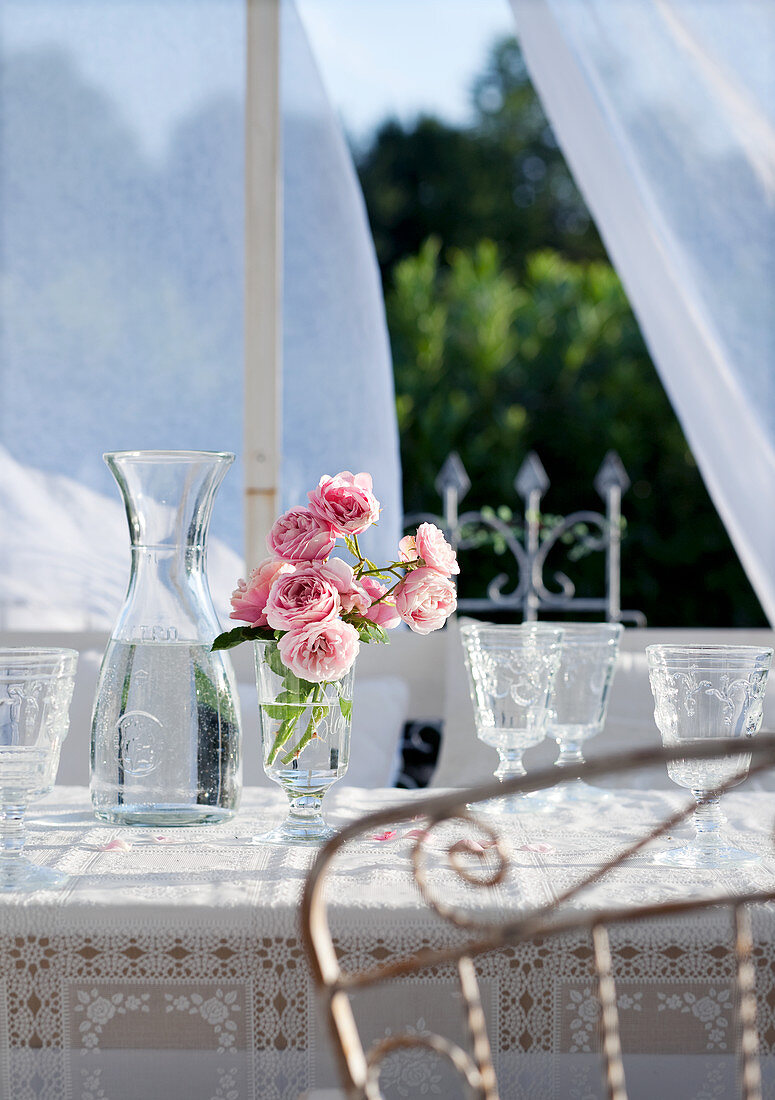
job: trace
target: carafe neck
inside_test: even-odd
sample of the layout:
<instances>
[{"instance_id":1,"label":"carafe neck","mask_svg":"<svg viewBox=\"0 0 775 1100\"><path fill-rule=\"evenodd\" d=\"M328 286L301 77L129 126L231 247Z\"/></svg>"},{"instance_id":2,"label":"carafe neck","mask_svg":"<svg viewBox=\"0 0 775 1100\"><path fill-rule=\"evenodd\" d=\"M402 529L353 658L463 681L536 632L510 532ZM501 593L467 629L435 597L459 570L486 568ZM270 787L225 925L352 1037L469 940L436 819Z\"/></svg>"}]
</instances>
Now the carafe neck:
<instances>
[{"instance_id":1,"label":"carafe neck","mask_svg":"<svg viewBox=\"0 0 775 1100\"><path fill-rule=\"evenodd\" d=\"M215 493L234 455L203 452L120 452L104 456L118 484L124 500L132 545L131 573L125 603L113 633L113 639L133 643L182 642L209 645L220 629L206 579L206 542Z\"/></svg>"},{"instance_id":2,"label":"carafe neck","mask_svg":"<svg viewBox=\"0 0 775 1100\"><path fill-rule=\"evenodd\" d=\"M117 452L105 455L105 460L122 493L133 548L143 548L152 551L176 547L183 551L196 548L204 553L215 494L234 457L229 453L149 451L145 452Z\"/></svg>"}]
</instances>

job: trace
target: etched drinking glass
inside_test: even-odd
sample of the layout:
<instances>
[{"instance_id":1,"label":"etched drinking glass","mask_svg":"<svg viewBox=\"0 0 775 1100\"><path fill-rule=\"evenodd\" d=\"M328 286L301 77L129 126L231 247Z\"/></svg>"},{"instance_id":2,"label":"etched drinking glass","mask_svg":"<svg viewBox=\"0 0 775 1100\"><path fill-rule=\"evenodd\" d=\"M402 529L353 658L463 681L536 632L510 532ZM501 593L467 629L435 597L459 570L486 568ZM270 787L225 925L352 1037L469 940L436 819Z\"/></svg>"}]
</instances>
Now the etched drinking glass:
<instances>
[{"instance_id":1,"label":"etched drinking glass","mask_svg":"<svg viewBox=\"0 0 775 1100\"><path fill-rule=\"evenodd\" d=\"M338 681L311 683L299 678L282 664L276 642L255 641L254 645L264 772L285 791L289 801L288 813L284 821L272 831L254 838L254 842L317 846L336 833L322 816L322 805L325 794L345 773L349 764L351 723L353 706L354 666Z\"/></svg>"},{"instance_id":2,"label":"etched drinking glass","mask_svg":"<svg viewBox=\"0 0 775 1100\"><path fill-rule=\"evenodd\" d=\"M761 725L765 687L773 653L772 648L734 645L653 645L646 648L651 688L655 702L655 719L665 746L706 744L709 739L740 738L742 751L745 741L755 735ZM691 790L697 804L693 820L695 836L691 843L658 854L654 859L661 864L701 868L715 868L757 862L759 856L730 845L722 830L724 819L715 790L738 774L743 778L750 764L750 754L741 753L700 760L676 760L666 766L672 782Z\"/></svg>"},{"instance_id":3,"label":"etched drinking glass","mask_svg":"<svg viewBox=\"0 0 775 1100\"><path fill-rule=\"evenodd\" d=\"M552 624L525 624L519 625L471 623L460 629L474 710L477 737L497 750L500 760L494 776L502 781L526 774L522 760L525 751L543 740L546 735L554 685L561 658L562 630ZM512 814L546 808L546 799L533 794L504 796L471 806L478 812Z\"/></svg>"},{"instance_id":4,"label":"etched drinking glass","mask_svg":"<svg viewBox=\"0 0 775 1100\"><path fill-rule=\"evenodd\" d=\"M34 890L62 886L69 876L53 869L33 864L23 853L25 838L24 818L28 803L44 796L53 788L59 761L60 748L68 730L70 704L72 696L78 655L74 650L38 648L1 648L0 653L0 891Z\"/></svg>"},{"instance_id":5,"label":"etched drinking glass","mask_svg":"<svg viewBox=\"0 0 775 1100\"><path fill-rule=\"evenodd\" d=\"M622 626L615 623L556 623L563 630L561 663L556 680L548 736L556 739L561 751L555 763L559 769L584 764L582 748L584 742L602 731L607 710L609 691L613 678ZM592 787L579 778L554 787L549 796L552 801L562 803L599 800L609 797L608 792Z\"/></svg>"}]
</instances>

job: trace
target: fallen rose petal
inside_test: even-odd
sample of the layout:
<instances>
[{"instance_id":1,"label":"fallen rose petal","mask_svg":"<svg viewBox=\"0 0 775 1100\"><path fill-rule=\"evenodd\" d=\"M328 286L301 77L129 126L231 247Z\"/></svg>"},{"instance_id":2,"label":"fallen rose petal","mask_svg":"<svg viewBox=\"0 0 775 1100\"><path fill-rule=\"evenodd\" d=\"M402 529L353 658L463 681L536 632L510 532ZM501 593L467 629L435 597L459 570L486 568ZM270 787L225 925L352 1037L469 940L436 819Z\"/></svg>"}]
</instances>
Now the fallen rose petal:
<instances>
[{"instance_id":1,"label":"fallen rose petal","mask_svg":"<svg viewBox=\"0 0 775 1100\"><path fill-rule=\"evenodd\" d=\"M373 834L372 839L376 841L387 841L391 840L395 838L397 834L395 830L388 830L382 833Z\"/></svg>"},{"instance_id":2,"label":"fallen rose petal","mask_svg":"<svg viewBox=\"0 0 775 1100\"><path fill-rule=\"evenodd\" d=\"M129 851L132 846L130 842L123 840L119 838L115 838L106 844L98 846L98 850L103 851L119 850L120 851Z\"/></svg>"},{"instance_id":3,"label":"fallen rose petal","mask_svg":"<svg viewBox=\"0 0 775 1100\"><path fill-rule=\"evenodd\" d=\"M542 853L551 852L555 850L554 846L543 842L536 842L532 843L527 843L519 846L518 850L531 852Z\"/></svg>"},{"instance_id":4,"label":"fallen rose petal","mask_svg":"<svg viewBox=\"0 0 775 1100\"><path fill-rule=\"evenodd\" d=\"M449 848L450 853L465 852L479 854L484 852L484 845L476 841L469 838L465 838L458 841Z\"/></svg>"},{"instance_id":5,"label":"fallen rose petal","mask_svg":"<svg viewBox=\"0 0 775 1100\"><path fill-rule=\"evenodd\" d=\"M428 834L428 830L416 828L410 830L405 833L405 838L420 839L425 838Z\"/></svg>"}]
</instances>

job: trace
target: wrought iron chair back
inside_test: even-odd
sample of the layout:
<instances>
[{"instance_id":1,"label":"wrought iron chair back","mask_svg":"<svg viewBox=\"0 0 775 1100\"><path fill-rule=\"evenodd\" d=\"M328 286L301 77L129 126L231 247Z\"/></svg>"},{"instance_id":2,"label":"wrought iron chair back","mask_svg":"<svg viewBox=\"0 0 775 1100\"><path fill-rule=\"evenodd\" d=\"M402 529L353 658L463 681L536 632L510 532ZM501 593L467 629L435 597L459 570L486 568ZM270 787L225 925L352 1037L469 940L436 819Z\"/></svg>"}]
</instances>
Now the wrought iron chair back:
<instances>
[{"instance_id":1,"label":"wrought iron chair back","mask_svg":"<svg viewBox=\"0 0 775 1100\"><path fill-rule=\"evenodd\" d=\"M475 822L466 806L500 795L548 789L558 783L557 768L551 767L533 775L412 801L404 810L386 809L367 815L347 826L320 851L307 878L301 906L302 935L337 1056L340 1077L348 1100L383 1100L379 1085L379 1070L386 1056L402 1048L423 1047L450 1060L474 1100L500 1100L474 963L478 956L533 939L584 931L591 936L601 1018L602 1066L608 1100L627 1100L615 987L608 931L609 925L667 916L678 916L721 905L731 908L734 916L735 983L740 1031L739 1062L740 1095L745 1100L761 1100L762 1088L759 1062L750 906L775 900L775 889L726 896L688 897L659 904L567 912L567 903L655 840L667 834L694 812L693 803L666 818L658 826L580 879L551 905L539 906L505 922L484 926L461 908L438 900L429 889L425 844L429 831L444 821ZM428 822L414 843L412 861L414 878L425 902L445 920L472 933L471 941L459 947L421 950L409 958L395 959L367 971L342 972L328 920L325 893L327 875L339 851L348 842L390 825L415 820L420 815ZM465 1013L468 1050L439 1035L392 1034L365 1050L350 1000L354 992L449 963L456 964ZM605 757L566 771L562 779L582 778L588 780L681 759L699 760L740 755L738 738ZM449 866L470 886L486 888L500 884L509 872L511 855L495 829L478 819L476 828L491 836L497 867L484 876L473 873L454 845L446 850ZM775 766L775 734L761 734L749 744L752 760L748 776ZM717 789L719 795L745 778L738 774Z\"/></svg>"}]
</instances>

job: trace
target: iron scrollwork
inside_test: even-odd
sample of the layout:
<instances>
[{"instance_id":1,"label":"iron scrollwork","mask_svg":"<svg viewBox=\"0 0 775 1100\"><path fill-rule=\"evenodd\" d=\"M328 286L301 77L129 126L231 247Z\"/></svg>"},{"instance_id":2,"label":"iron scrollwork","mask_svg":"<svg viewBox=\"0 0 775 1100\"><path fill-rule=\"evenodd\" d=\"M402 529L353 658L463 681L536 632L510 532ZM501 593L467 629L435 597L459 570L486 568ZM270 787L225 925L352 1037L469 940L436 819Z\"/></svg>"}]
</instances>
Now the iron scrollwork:
<instances>
[{"instance_id":1,"label":"iron scrollwork","mask_svg":"<svg viewBox=\"0 0 775 1100\"><path fill-rule=\"evenodd\" d=\"M535 774L440 795L372 813L344 827L318 854L306 882L301 909L302 938L328 1021L347 1100L383 1100L379 1085L380 1068L386 1056L405 1047L421 1047L450 1061L473 1100L500 1100L473 960L490 952L540 938L584 931L590 936L600 1009L602 1067L609 1100L627 1100L615 986L607 927L659 917L679 916L725 905L732 911L734 926L735 989L740 1025L740 1094L744 1100L762 1100L757 1031L750 906L775 900L774 889L725 896L687 897L664 902L589 910L567 904L654 841L670 833L694 812L694 803L686 805L601 865L592 869L553 901L493 923L475 921L457 907L437 901L429 892L425 869L425 849L430 831L441 824L473 821L466 806L498 796L548 789L558 782L554 766ZM325 892L327 877L340 850L350 841L399 822L415 822L420 815L428 825L418 832L413 851L413 874L424 900L449 924L476 937L458 946L422 949L408 958L391 959L371 969L346 973L341 969L328 919ZM469 1051L439 1035L392 1034L365 1051L349 997L356 991L453 962L458 968L458 982L463 1001ZM699 760L739 755L739 739L732 738L617 755L569 768L564 779L594 780L606 775L687 759ZM486 850L481 848L482 874L472 873L453 842L444 849L448 866L467 887L487 889L502 882L515 865L496 832L476 821L477 827L490 835L498 857L495 869L485 868ZM753 775L775 765L775 734L761 734L749 743L753 766L723 782L709 797L720 796L747 774Z\"/></svg>"},{"instance_id":2,"label":"iron scrollwork","mask_svg":"<svg viewBox=\"0 0 775 1100\"><path fill-rule=\"evenodd\" d=\"M541 516L541 501L551 484L538 456L531 451L520 468L513 484L525 504L522 540L513 527L490 509L459 511L460 503L470 488L470 480L458 455L453 452L445 462L434 484L442 499L442 515L413 513L405 517L406 528L421 522L433 522L442 528L451 544L459 551L470 550L478 544L477 533L485 529L497 536L505 552L513 558L517 572L517 583L511 591L504 591L509 579L508 573L501 572L488 584L486 598L463 598L457 603L461 611L483 612L519 610L526 621L535 620L542 611L561 612L603 613L607 621L631 622L638 626L646 626L646 619L640 611L622 610L620 603L621 544L622 524L621 498L629 486L629 479L617 454L612 451L606 455L593 483L605 506L605 513L582 509L561 518L547 530ZM598 597L577 597L575 584L565 572L555 570L552 581L560 590L552 592L543 577L552 551L571 538L582 553L605 552L605 595Z\"/></svg>"}]
</instances>

